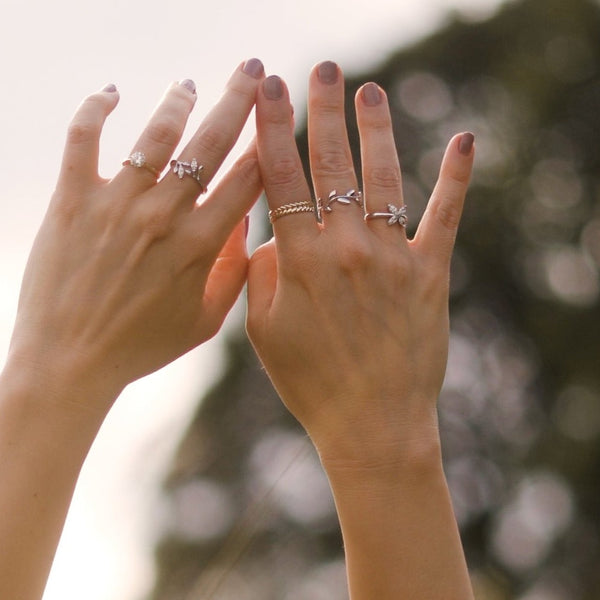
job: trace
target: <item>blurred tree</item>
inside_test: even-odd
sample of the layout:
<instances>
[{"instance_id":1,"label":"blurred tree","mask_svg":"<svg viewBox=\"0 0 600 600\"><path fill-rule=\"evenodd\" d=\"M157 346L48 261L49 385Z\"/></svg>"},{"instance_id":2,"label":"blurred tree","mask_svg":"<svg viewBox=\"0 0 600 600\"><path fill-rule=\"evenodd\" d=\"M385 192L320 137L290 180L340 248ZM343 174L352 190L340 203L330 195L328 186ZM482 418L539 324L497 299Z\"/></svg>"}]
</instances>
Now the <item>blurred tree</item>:
<instances>
[{"instance_id":1,"label":"blurred tree","mask_svg":"<svg viewBox=\"0 0 600 600\"><path fill-rule=\"evenodd\" d=\"M360 82L373 79L389 92L404 175L405 195L412 223L417 223L434 182L445 143L452 133L469 129L476 133L477 163L453 263L451 308L452 326L449 366L440 404L446 470L479 600L600 600L600 203L600 7L590 0L525 0L508 4L486 23L453 21L433 36L392 56L381 68L348 82L348 114L353 115L353 96ZM242 331L228 342L228 362L219 382L204 399L179 451L166 485L173 516L157 551L159 574L153 599L336 600L346 598L341 540L325 477L305 435L280 404ZM353 119L349 118L352 141L358 165L357 133ZM307 149L305 131L299 137L300 148Z\"/></svg>"}]
</instances>

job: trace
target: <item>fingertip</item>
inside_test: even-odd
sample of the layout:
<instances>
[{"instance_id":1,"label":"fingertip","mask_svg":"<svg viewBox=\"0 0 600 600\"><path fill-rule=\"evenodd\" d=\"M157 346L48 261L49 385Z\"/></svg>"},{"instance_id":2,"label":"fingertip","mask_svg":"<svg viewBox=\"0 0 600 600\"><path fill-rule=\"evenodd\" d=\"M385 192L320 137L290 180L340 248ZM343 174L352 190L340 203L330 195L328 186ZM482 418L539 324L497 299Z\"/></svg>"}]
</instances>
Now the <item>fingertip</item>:
<instances>
[{"instance_id":1,"label":"fingertip","mask_svg":"<svg viewBox=\"0 0 600 600\"><path fill-rule=\"evenodd\" d=\"M279 76L275 75L271 75L264 80L262 84L262 92L266 99L273 101L275 101L283 99L285 92L285 85L283 81Z\"/></svg>"},{"instance_id":2,"label":"fingertip","mask_svg":"<svg viewBox=\"0 0 600 600\"><path fill-rule=\"evenodd\" d=\"M473 133L469 132L464 132L458 136L458 152L464 156L469 156L473 153L475 137Z\"/></svg>"}]
</instances>

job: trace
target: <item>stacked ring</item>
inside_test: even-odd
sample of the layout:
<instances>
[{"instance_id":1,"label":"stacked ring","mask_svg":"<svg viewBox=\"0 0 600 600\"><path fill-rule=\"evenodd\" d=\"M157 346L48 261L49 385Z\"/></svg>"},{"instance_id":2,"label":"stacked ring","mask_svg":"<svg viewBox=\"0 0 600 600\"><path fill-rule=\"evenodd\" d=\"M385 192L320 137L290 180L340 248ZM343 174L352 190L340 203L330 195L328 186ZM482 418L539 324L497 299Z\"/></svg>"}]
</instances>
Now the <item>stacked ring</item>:
<instances>
[{"instance_id":1,"label":"stacked ring","mask_svg":"<svg viewBox=\"0 0 600 600\"><path fill-rule=\"evenodd\" d=\"M146 162L146 158L144 153L140 151L135 151L125 160L122 163L123 166L132 166L136 168L143 168L150 172L157 179L160 174L158 170Z\"/></svg>"},{"instance_id":2,"label":"stacked ring","mask_svg":"<svg viewBox=\"0 0 600 600\"><path fill-rule=\"evenodd\" d=\"M275 209L270 210L268 214L270 222L272 223L279 218L286 215L309 212L315 213L315 205L310 201L304 201L300 202L296 202L283 205Z\"/></svg>"}]
</instances>

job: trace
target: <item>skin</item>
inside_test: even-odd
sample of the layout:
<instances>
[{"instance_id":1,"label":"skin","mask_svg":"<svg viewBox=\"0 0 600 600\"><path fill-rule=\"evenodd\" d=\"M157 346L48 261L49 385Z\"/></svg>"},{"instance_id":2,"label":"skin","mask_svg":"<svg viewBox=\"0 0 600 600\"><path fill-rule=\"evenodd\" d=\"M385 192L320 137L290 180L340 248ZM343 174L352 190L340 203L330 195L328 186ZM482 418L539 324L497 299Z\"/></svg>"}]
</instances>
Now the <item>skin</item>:
<instances>
[{"instance_id":1,"label":"skin","mask_svg":"<svg viewBox=\"0 0 600 600\"><path fill-rule=\"evenodd\" d=\"M158 183L150 170L125 166L110 181L98 177L99 137L105 120L117 104L119 95L113 85L87 98L77 111L70 126L58 183L32 250L23 281L16 322L5 367L0 379L0 598L31 600L41 597L81 465L106 414L123 388L129 383L161 367L216 334L246 280L248 261L246 252L244 218L262 190L254 142L199 205L196 201L202 188L189 176L181 180L168 171ZM262 63L253 59L236 68L222 96L181 153L182 161L197 157L204 164L203 183L207 185L237 139L255 101L257 89L264 77ZM170 86L132 150L143 150L149 164L162 173L177 147L196 98L195 87L190 80Z\"/></svg>"},{"instance_id":2,"label":"skin","mask_svg":"<svg viewBox=\"0 0 600 600\"><path fill-rule=\"evenodd\" d=\"M461 133L450 141L441 166L440 175L414 239L408 240L404 229L383 219L364 220L361 206L336 204L319 225L311 213L289 214L274 221L274 238L252 255L249 272L247 330L254 346L284 403L303 425L318 450L333 491L344 538L351 600L444 599L472 599L471 585L442 467L436 405L446 366L449 330L448 305L450 260L473 162L473 135ZM343 78L338 66L327 61L312 70L309 86L309 145L314 196L326 198L332 189L344 192L358 186L347 137L343 98ZM311 189L304 177L292 130L292 112L286 86L278 77L268 77L260 87L257 99L257 145L261 173L271 210L290 203L310 201ZM387 212L387 203L402 206L402 183L386 94L371 82L359 89L354 102L360 134L363 189L367 211Z\"/></svg>"}]
</instances>

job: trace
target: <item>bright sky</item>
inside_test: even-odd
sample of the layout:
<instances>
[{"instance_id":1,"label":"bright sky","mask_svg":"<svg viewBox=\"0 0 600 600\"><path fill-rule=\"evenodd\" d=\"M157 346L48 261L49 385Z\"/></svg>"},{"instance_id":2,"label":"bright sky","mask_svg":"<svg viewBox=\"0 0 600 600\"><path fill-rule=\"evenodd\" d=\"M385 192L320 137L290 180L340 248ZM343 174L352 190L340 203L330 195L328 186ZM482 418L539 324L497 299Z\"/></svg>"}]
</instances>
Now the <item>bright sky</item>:
<instances>
[{"instance_id":1,"label":"bright sky","mask_svg":"<svg viewBox=\"0 0 600 600\"><path fill-rule=\"evenodd\" d=\"M166 4L151 0L142 2L67 0L4 0L0 25L0 74L5 85L0 107L0 359L4 360L15 312L20 279L32 240L41 220L57 174L66 126L81 98L110 82L117 84L122 100L106 126L102 144L101 175L111 176L129 152L147 118L170 81L191 77L198 85L198 99L190 125L196 124L218 97L231 71L244 59L255 56L264 61L268 74L277 73L288 82L298 115L302 114L308 70L320 60L333 59L348 73L355 74L384 60L388 53L430 31L455 10L475 20L490 15L501 0L305 0L298 2L275 0L200 2L182 0ZM200 395L218 373L220 344L219 339L127 389L106 422L84 468L44 600L138 600L152 585L154 525L164 513L158 488L172 454Z\"/></svg>"}]
</instances>

